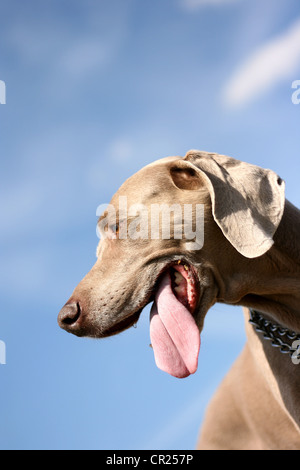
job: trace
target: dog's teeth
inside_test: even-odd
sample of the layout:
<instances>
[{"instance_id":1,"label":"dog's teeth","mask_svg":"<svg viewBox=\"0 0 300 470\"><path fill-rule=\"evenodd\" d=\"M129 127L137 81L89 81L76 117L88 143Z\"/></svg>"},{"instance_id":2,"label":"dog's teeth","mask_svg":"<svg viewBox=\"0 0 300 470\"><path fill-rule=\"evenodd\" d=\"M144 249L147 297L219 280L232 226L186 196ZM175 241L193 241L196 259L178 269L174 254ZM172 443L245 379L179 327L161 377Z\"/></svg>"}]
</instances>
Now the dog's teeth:
<instances>
[{"instance_id":1,"label":"dog's teeth","mask_svg":"<svg viewBox=\"0 0 300 470\"><path fill-rule=\"evenodd\" d=\"M174 288L174 292L175 290L180 296L184 291L184 290L182 286L178 286Z\"/></svg>"},{"instance_id":2,"label":"dog's teeth","mask_svg":"<svg viewBox=\"0 0 300 470\"><path fill-rule=\"evenodd\" d=\"M188 270L188 266L186 265L184 265L184 268L187 272Z\"/></svg>"},{"instance_id":3,"label":"dog's teeth","mask_svg":"<svg viewBox=\"0 0 300 470\"><path fill-rule=\"evenodd\" d=\"M183 277L177 270L175 273L175 283L178 285L180 285L183 279Z\"/></svg>"}]
</instances>

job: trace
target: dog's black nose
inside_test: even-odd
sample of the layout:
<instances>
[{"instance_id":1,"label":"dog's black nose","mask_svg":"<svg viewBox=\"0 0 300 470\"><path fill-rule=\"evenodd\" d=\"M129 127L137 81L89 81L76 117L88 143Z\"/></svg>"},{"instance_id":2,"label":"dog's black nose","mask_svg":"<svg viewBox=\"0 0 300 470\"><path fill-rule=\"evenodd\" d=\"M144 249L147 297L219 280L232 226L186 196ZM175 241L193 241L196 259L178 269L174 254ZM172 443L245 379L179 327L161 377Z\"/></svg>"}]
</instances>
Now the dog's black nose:
<instances>
[{"instance_id":1,"label":"dog's black nose","mask_svg":"<svg viewBox=\"0 0 300 470\"><path fill-rule=\"evenodd\" d=\"M60 311L58 315L58 323L60 327L68 331L72 332L81 315L81 310L79 302L74 302L70 303L66 303L62 309Z\"/></svg>"}]
</instances>

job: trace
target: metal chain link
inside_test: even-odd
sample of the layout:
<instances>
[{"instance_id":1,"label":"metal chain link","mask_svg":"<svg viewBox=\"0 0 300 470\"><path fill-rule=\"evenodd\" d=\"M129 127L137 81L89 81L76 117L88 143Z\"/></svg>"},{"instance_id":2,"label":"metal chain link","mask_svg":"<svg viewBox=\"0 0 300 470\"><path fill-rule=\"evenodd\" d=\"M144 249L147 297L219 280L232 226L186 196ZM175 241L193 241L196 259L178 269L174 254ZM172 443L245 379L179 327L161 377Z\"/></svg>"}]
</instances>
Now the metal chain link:
<instances>
[{"instance_id":1,"label":"metal chain link","mask_svg":"<svg viewBox=\"0 0 300 470\"><path fill-rule=\"evenodd\" d=\"M294 332L277 324L275 324L270 321L265 319L262 314L250 308L250 317L249 322L254 326L256 331L263 334L264 338L271 341L272 346L279 348L280 351L285 354L289 354L293 359L300 359L300 334ZM293 347L294 341L299 341L299 343L296 348ZM286 339L293 341L292 345L283 340Z\"/></svg>"}]
</instances>

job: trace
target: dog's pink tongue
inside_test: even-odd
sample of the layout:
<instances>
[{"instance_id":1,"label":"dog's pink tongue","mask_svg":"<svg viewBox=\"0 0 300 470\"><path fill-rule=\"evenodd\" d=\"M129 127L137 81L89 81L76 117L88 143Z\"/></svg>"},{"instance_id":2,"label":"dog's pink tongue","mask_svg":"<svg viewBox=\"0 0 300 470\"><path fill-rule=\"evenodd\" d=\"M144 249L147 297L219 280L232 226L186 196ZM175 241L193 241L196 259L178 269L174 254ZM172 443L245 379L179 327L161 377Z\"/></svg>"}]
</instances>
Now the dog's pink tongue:
<instances>
[{"instance_id":1,"label":"dog's pink tongue","mask_svg":"<svg viewBox=\"0 0 300 470\"><path fill-rule=\"evenodd\" d=\"M200 333L195 321L188 309L179 301L173 293L169 274L166 274L160 283L150 315L150 336L157 366L164 371L176 377L182 378L194 373L197 369L200 344Z\"/></svg>"}]
</instances>

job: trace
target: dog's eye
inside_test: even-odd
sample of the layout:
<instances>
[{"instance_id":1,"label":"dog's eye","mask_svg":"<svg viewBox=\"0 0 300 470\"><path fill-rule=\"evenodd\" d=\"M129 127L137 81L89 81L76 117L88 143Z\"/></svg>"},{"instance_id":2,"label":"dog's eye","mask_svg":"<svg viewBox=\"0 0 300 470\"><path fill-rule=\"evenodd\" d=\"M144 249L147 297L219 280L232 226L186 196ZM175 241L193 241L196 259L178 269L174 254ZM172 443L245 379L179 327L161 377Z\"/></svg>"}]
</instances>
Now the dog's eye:
<instances>
[{"instance_id":1,"label":"dog's eye","mask_svg":"<svg viewBox=\"0 0 300 470\"><path fill-rule=\"evenodd\" d=\"M108 227L109 237L110 238L114 239L118 237L119 231L119 224L117 223L115 224L113 224Z\"/></svg>"},{"instance_id":2,"label":"dog's eye","mask_svg":"<svg viewBox=\"0 0 300 470\"><path fill-rule=\"evenodd\" d=\"M110 229L116 234L120 233L119 232L119 224L115 224L110 227Z\"/></svg>"}]
</instances>

